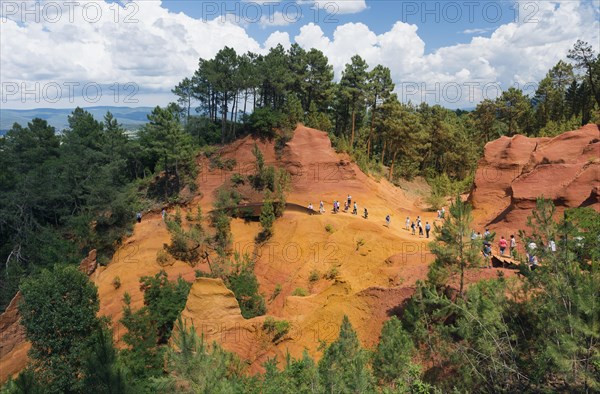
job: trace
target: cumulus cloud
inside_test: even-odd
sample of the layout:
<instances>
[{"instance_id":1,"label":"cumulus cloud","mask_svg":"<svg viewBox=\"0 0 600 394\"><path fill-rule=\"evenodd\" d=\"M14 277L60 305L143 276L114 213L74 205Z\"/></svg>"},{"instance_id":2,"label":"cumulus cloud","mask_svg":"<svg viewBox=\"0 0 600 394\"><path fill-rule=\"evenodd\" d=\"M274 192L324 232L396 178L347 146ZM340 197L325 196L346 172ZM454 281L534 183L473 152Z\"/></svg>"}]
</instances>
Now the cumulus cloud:
<instances>
[{"instance_id":1,"label":"cumulus cloud","mask_svg":"<svg viewBox=\"0 0 600 394\"><path fill-rule=\"evenodd\" d=\"M473 29L466 29L461 32L464 34L469 34L467 35L476 34L481 34L486 33L492 30L491 28L475 28Z\"/></svg>"},{"instance_id":2,"label":"cumulus cloud","mask_svg":"<svg viewBox=\"0 0 600 394\"><path fill-rule=\"evenodd\" d=\"M594 49L598 51L600 25L598 7L588 2L566 1L562 2L537 2L538 9L534 19L521 20L499 26L489 37L473 37L469 43L442 47L427 55L424 41L418 36L418 26L402 22L396 22L388 32L377 35L367 25L350 23L337 27L332 38L326 37L319 25L309 24L302 27L294 40L305 48L315 47L323 51L329 58L339 79L344 66L356 52L372 66L381 64L390 68L400 98L405 101L438 103L452 107L474 107L482 98L494 98L501 90L515 85L531 95L535 90L535 85L555 63L564 58L576 40L581 39L595 45Z\"/></svg>"},{"instance_id":3,"label":"cumulus cloud","mask_svg":"<svg viewBox=\"0 0 600 394\"><path fill-rule=\"evenodd\" d=\"M182 13L169 12L160 2L146 1L131 3L126 8L102 1L83 2L71 9L48 9L41 21L32 20L36 15L23 19L18 11L2 8L0 51L0 79L2 83L2 105L7 108L74 105L73 103L31 102L31 95L26 97L26 105L20 102L23 94L16 94L24 83L29 90L37 82L42 90L49 84L58 83L67 92L65 83L96 83L108 92L110 101L96 103L111 105L163 105L174 98L169 93L172 87L197 68L198 58L211 58L224 46L234 47L238 53L252 52L265 53L278 43L288 49L293 41L305 48L318 48L328 57L338 80L345 65L355 53L361 55L372 67L381 64L390 68L400 98L414 102L427 101L455 107L473 107L482 99L516 84L530 94L535 89L527 83L539 81L558 60L565 58L568 50L578 38L598 47L600 26L598 4L585 1L539 2L535 20L521 20L499 26L487 37L475 36L466 43L442 47L429 54L416 25L398 21L387 31L377 34L365 23L347 23L338 26L330 36L319 26L311 22L299 28L292 41L288 32L276 30L262 44L250 36L244 26L222 17L209 20L194 19ZM128 103L121 101L136 88L136 98L145 98L137 103ZM455 98L456 85L460 88L461 97ZM130 82L134 83L125 91L118 90ZM119 101L114 102L115 88L119 93ZM100 18L95 17L99 6Z\"/></svg>"},{"instance_id":4,"label":"cumulus cloud","mask_svg":"<svg viewBox=\"0 0 600 394\"><path fill-rule=\"evenodd\" d=\"M298 4L309 4L320 9L325 11L333 15L342 14L353 14L361 12L367 8L366 1L364 0L298 0Z\"/></svg>"},{"instance_id":5,"label":"cumulus cloud","mask_svg":"<svg viewBox=\"0 0 600 394\"><path fill-rule=\"evenodd\" d=\"M37 15L30 2L10 3L22 8L2 8L2 28L0 72L3 85L2 103L4 107L21 106L24 98L33 107L55 103L47 100L44 88L60 85L63 95L70 99L83 93L81 89L87 83L104 87L102 100L95 104L119 105L136 103L121 101L131 92L121 92L117 98L117 88L131 82L138 91L135 96L149 99L137 105L152 105L151 93L155 92L163 95L186 76L191 75L197 67L198 58L211 58L224 46L230 46L243 53L247 51L262 52L262 46L247 34L243 27L221 17L207 21L192 18L182 13L170 13L160 2L146 1L131 3L124 7L102 1L85 2L80 0L74 5L67 2L48 2L40 4ZM24 15L22 6L35 12ZM69 92L70 82L80 84ZM29 96L23 97L25 89L33 91ZM6 94L13 91L16 85L20 94ZM270 40L285 43L283 37ZM63 107L71 103L62 100Z\"/></svg>"}]
</instances>

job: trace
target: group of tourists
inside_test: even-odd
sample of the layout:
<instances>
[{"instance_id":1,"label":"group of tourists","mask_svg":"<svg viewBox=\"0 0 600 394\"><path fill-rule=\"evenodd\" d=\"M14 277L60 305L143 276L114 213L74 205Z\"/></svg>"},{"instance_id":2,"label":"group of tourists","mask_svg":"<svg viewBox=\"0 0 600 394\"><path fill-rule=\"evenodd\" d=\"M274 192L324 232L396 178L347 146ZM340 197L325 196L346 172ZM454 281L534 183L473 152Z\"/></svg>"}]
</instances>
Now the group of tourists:
<instances>
[{"instance_id":1,"label":"group of tourists","mask_svg":"<svg viewBox=\"0 0 600 394\"><path fill-rule=\"evenodd\" d=\"M343 208L344 212L348 212L352 208L351 214L358 215L358 205L356 201L352 202L352 197L349 193L344 203L344 207ZM334 200L332 204L332 213L336 214L340 212L341 208L341 204L339 200ZM323 214L326 212L325 207L325 203L321 200L319 204L319 213ZM369 215L368 209L365 206L363 209L363 218L368 219ZM389 227L391 222L391 216L388 214L386 217L386 226ZM310 211L314 211L314 207L311 201L307 206Z\"/></svg>"},{"instance_id":2,"label":"group of tourists","mask_svg":"<svg viewBox=\"0 0 600 394\"><path fill-rule=\"evenodd\" d=\"M485 229L484 233L472 231L471 239L474 240L478 238L483 239L483 244L482 253L486 261L486 267L492 268L491 260L493 255L490 241L491 237L490 229ZM500 257L515 257L517 245L517 242L514 234L511 234L509 239L506 239L503 235L498 242L498 249ZM529 266L531 269L535 269L539 264L539 260L537 255L538 247L536 243L532 241L526 246L526 255ZM549 252L555 253L557 249L556 244L554 240L550 240L546 246Z\"/></svg>"},{"instance_id":3,"label":"group of tourists","mask_svg":"<svg viewBox=\"0 0 600 394\"><path fill-rule=\"evenodd\" d=\"M346 200L344 202L344 212L348 212L352 206L352 215L358 215L358 205L355 200L353 204L351 195L348 195ZM338 200L334 200L332 204L332 213L337 214L340 210L340 203ZM319 212L324 215L325 212L324 203L321 199L319 206ZM368 211L365 206L363 213L363 216L366 220L368 217ZM312 203L308 203L308 209L312 211L313 207Z\"/></svg>"},{"instance_id":4,"label":"group of tourists","mask_svg":"<svg viewBox=\"0 0 600 394\"><path fill-rule=\"evenodd\" d=\"M441 210L437 210L437 219L444 219L445 217L445 208L443 207L442 206Z\"/></svg>"},{"instance_id":5,"label":"group of tourists","mask_svg":"<svg viewBox=\"0 0 600 394\"><path fill-rule=\"evenodd\" d=\"M431 229L431 226L428 221L426 221L424 227L420 216L417 216L416 221L412 221L408 215L405 222L405 228L407 231L411 231L412 235L416 235L418 229L419 237L423 237L425 230L425 238L429 238L430 233ZM440 217L439 212L442 211L438 211L438 218L443 218L443 216Z\"/></svg>"}]
</instances>

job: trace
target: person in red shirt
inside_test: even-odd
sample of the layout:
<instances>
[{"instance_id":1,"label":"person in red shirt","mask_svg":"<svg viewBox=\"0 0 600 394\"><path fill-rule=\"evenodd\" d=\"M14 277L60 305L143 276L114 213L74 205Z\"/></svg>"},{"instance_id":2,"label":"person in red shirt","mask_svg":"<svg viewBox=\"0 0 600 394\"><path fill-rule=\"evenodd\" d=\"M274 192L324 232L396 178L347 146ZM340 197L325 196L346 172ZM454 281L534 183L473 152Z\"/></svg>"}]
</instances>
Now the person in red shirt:
<instances>
[{"instance_id":1,"label":"person in red shirt","mask_svg":"<svg viewBox=\"0 0 600 394\"><path fill-rule=\"evenodd\" d=\"M505 251L508 244L507 240L502 236L499 242L499 248L501 256L503 256Z\"/></svg>"}]
</instances>

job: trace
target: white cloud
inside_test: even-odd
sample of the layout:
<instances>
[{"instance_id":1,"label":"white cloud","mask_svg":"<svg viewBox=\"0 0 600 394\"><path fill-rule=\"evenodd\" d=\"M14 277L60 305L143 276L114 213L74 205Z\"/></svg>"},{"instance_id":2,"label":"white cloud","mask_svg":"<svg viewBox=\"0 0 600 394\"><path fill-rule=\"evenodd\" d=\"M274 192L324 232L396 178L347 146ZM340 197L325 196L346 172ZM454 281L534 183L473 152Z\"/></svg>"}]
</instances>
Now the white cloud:
<instances>
[{"instance_id":1,"label":"white cloud","mask_svg":"<svg viewBox=\"0 0 600 394\"><path fill-rule=\"evenodd\" d=\"M491 28L475 28L473 29L466 29L461 32L464 34L469 34L467 35L476 34L482 34L488 32L492 30Z\"/></svg>"},{"instance_id":2,"label":"white cloud","mask_svg":"<svg viewBox=\"0 0 600 394\"><path fill-rule=\"evenodd\" d=\"M366 0L298 0L297 2L300 4L310 4L315 7L334 16L340 14L353 14L361 12L367 9Z\"/></svg>"},{"instance_id":3,"label":"white cloud","mask_svg":"<svg viewBox=\"0 0 600 394\"><path fill-rule=\"evenodd\" d=\"M275 47L280 44L286 49L290 49L291 45L289 34L285 32L276 31L269 36L265 42L263 48L266 51L271 48Z\"/></svg>"},{"instance_id":4,"label":"white cloud","mask_svg":"<svg viewBox=\"0 0 600 394\"><path fill-rule=\"evenodd\" d=\"M313 24L304 25L294 40L306 48L315 47L323 51L329 58L339 80L344 66L356 52L372 66L381 64L390 68L399 96L406 101L438 103L453 107L473 107L483 98L494 98L497 91L516 85L532 95L536 84L555 63L564 58L576 40L581 39L590 43L598 50L600 26L598 7L587 2L567 1L562 2L537 2L538 7L534 23L516 22L500 26L488 37L473 37L469 43L443 47L430 54L425 53L425 44L418 34L416 25L398 22L387 32L377 35L364 24L346 24L337 27L331 39L325 35L320 27Z\"/></svg>"},{"instance_id":5,"label":"white cloud","mask_svg":"<svg viewBox=\"0 0 600 394\"><path fill-rule=\"evenodd\" d=\"M497 91L494 85L482 90L487 85L498 83L504 89L517 82L523 88L526 83L539 81L558 60L565 59L567 51L578 38L598 47L600 26L598 5L590 2L539 2L535 23L515 22L499 26L486 37L473 37L469 42L440 48L432 53L426 54L426 43L420 38L417 26L397 21L388 31L378 34L364 23L348 23L338 26L330 37L318 25L311 23L302 26L292 41L287 32L275 31L262 44L250 37L243 26L221 17L207 21L192 18L182 13L173 13L162 7L160 2L146 1L135 3L127 9L119 8L118 18L115 22L115 5L95 0L92 7L80 0L80 5L72 10L73 20L69 21L69 9L55 10L39 23L29 19L22 24L15 15L2 14L9 20L1 20L0 52L0 79L3 84L3 98L20 99L22 95L14 92L15 84L33 89L36 82L41 84L38 92L48 86L60 85L66 95L71 81L80 83L79 90L86 83L96 83L102 86L106 101L93 104L130 105L163 105L172 99L169 90L183 78L192 74L197 67L198 58L211 58L225 45L235 48L240 54L249 51L261 53L278 44L288 48L293 41L305 48L318 48L328 56L338 79L346 63L357 53L372 66L381 64L390 68L400 97L415 102L424 99L446 105L469 107L475 106L485 92L489 97ZM131 91L120 91L119 101L114 102L114 85L122 86L131 81L141 89L136 96L145 99L137 104L122 101ZM3 107L73 106L68 102L32 102L33 93L27 96L28 102L24 104L17 101L2 102ZM457 103L444 99L444 87L460 85L462 96ZM92 23L93 10L101 6L101 19Z\"/></svg>"}]
</instances>

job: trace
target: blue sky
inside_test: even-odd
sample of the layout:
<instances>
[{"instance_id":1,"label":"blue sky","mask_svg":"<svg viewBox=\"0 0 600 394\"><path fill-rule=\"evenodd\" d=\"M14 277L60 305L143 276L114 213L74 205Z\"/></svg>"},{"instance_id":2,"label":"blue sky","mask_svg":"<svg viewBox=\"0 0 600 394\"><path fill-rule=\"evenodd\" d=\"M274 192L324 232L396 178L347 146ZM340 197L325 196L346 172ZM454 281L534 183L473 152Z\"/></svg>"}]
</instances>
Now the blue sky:
<instances>
[{"instance_id":1,"label":"blue sky","mask_svg":"<svg viewBox=\"0 0 600 394\"><path fill-rule=\"evenodd\" d=\"M226 44L240 53L250 51L263 53L279 43L286 48L295 42L306 49L317 48L328 57L338 80L346 63L357 53L372 67L379 64L389 66L400 100L444 105L451 108L473 108L483 98L494 98L502 90L515 85L533 94L536 84L555 63L564 58L577 38L591 43L597 51L600 46L600 0L482 1L287 0L268 3L254 0L215 1L147 0L140 1L78 0L75 7L62 0L44 0L30 2L3 0L0 4L0 107L11 108L94 106L98 105L143 106L165 105L175 98L169 91L182 79L193 74L200 58L211 58Z\"/></svg>"},{"instance_id":2,"label":"blue sky","mask_svg":"<svg viewBox=\"0 0 600 394\"><path fill-rule=\"evenodd\" d=\"M218 16L235 15L247 23L246 29L250 35L260 41L265 41L273 31L286 31L292 36L298 33L300 27L307 23L313 22L319 25L327 35L331 35L337 26L350 22L363 23L369 26L374 33L381 34L390 29L393 24L399 21L417 25L420 37L427 43L426 52L430 53L441 47L462 43L468 43L473 35L489 35L500 25L522 19L535 19L540 9L535 1L521 4L510 1L488 1L484 2L466 1L415 1L367 0L365 10L352 13L344 13L335 2L325 0L322 4L304 3L289 0L266 3L251 1L196 1L164 0L163 5L172 12L182 12L191 17L213 19ZM291 24L285 26L265 26L256 21L260 16L269 17L274 12L281 12Z\"/></svg>"}]
</instances>

